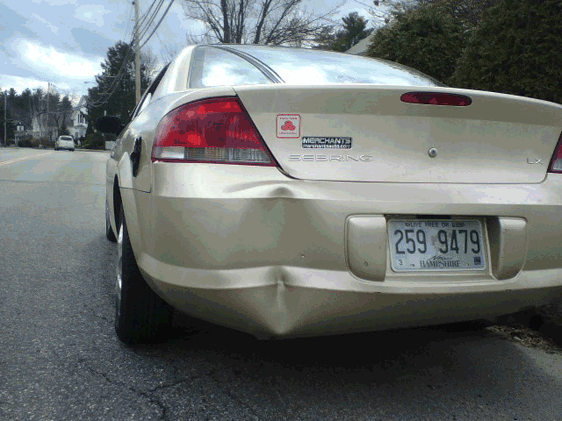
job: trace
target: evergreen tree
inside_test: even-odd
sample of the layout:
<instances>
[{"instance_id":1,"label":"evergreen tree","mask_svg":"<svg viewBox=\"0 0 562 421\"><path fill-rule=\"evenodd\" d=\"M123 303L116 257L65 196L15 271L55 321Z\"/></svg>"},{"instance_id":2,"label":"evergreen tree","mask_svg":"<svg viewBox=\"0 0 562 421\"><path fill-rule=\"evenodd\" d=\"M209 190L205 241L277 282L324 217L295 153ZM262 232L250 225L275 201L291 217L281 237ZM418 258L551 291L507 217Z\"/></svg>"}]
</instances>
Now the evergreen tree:
<instances>
[{"instance_id":1,"label":"evergreen tree","mask_svg":"<svg viewBox=\"0 0 562 421\"><path fill-rule=\"evenodd\" d=\"M60 117L58 121L59 125L59 135L65 135L70 134L68 130L68 125L70 121L72 115L73 109L72 103L66 94L62 99L59 106L58 110Z\"/></svg>"},{"instance_id":2,"label":"evergreen tree","mask_svg":"<svg viewBox=\"0 0 562 421\"><path fill-rule=\"evenodd\" d=\"M10 106L10 102L9 91L0 91L0 118L2 123L0 126L0 137L2 146L7 146L8 143L10 143L10 139L13 140L14 136L14 132L15 128L14 125L12 112ZM6 115L6 140L4 137L4 116ZM6 114L4 107L7 103Z\"/></svg>"},{"instance_id":3,"label":"evergreen tree","mask_svg":"<svg viewBox=\"0 0 562 421\"><path fill-rule=\"evenodd\" d=\"M316 48L344 52L372 33L373 29L367 29L368 20L361 16L356 12L351 12L350 14L342 18L343 24L342 29L333 34L333 27L324 29L316 39L317 44Z\"/></svg>"},{"instance_id":4,"label":"evergreen tree","mask_svg":"<svg viewBox=\"0 0 562 421\"><path fill-rule=\"evenodd\" d=\"M336 39L333 50L338 51L346 51L350 48L355 45L361 40L365 38L372 33L373 29L367 29L368 20L365 19L356 12L353 12L342 18L343 24L343 29L336 34Z\"/></svg>"},{"instance_id":5,"label":"evergreen tree","mask_svg":"<svg viewBox=\"0 0 562 421\"><path fill-rule=\"evenodd\" d=\"M134 57L133 49L126 43L120 41L108 49L106 60L101 65L103 71L101 75L96 76L97 86L93 87L88 90L88 102L87 107L90 122L95 121L105 114L119 117L124 124L128 123L136 104L135 89L135 80ZM148 86L150 82L149 68L141 61L141 91L144 91Z\"/></svg>"},{"instance_id":6,"label":"evergreen tree","mask_svg":"<svg viewBox=\"0 0 562 421\"><path fill-rule=\"evenodd\" d=\"M527 96L562 103L562 79L559 72L562 67L562 0L500 0L497 5L487 10L483 15L482 20L470 40L458 63L452 82L457 86Z\"/></svg>"},{"instance_id":7,"label":"evergreen tree","mask_svg":"<svg viewBox=\"0 0 562 421\"><path fill-rule=\"evenodd\" d=\"M374 0L375 8L370 11L373 16L378 20L383 20L387 23L391 22L397 16L402 15L415 9L432 5L436 5L442 7L443 12L448 13L462 24L465 30L469 32L478 25L483 11L495 4L499 0Z\"/></svg>"},{"instance_id":8,"label":"evergreen tree","mask_svg":"<svg viewBox=\"0 0 562 421\"><path fill-rule=\"evenodd\" d=\"M367 53L368 56L382 58L400 63L418 70L443 82L448 81L455 69L455 62L466 44L462 24L457 20L455 20L441 5L437 4L410 10L397 16L391 24L377 31Z\"/></svg>"},{"instance_id":9,"label":"evergreen tree","mask_svg":"<svg viewBox=\"0 0 562 421\"><path fill-rule=\"evenodd\" d=\"M11 108L16 122L21 123L28 130L32 128L31 109L31 98L32 94L31 90L27 88L19 95L15 95L11 104Z\"/></svg>"}]
</instances>

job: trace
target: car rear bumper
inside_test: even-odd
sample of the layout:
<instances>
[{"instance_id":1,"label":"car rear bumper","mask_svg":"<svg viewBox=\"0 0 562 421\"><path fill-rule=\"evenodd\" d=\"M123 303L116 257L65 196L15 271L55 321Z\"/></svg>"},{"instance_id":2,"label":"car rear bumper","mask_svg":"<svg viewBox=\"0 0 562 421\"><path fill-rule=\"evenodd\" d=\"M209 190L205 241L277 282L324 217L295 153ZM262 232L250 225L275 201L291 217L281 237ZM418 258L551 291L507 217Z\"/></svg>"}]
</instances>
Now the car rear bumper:
<instances>
[{"instance_id":1,"label":"car rear bumper","mask_svg":"<svg viewBox=\"0 0 562 421\"><path fill-rule=\"evenodd\" d=\"M560 273L522 273L516 285L487 284L458 286L444 285L387 286L383 288L362 284L347 272L333 272L292 267L268 267L220 271L184 269L161 264L145 255L141 259L143 275L159 294L175 308L190 315L218 324L246 332L260 338L327 335L456 322L467 320L488 319L552 302L562 297L558 281L551 280Z\"/></svg>"},{"instance_id":2,"label":"car rear bumper","mask_svg":"<svg viewBox=\"0 0 562 421\"><path fill-rule=\"evenodd\" d=\"M155 165L152 191L148 193L127 189L121 190L133 248L140 268L145 278L164 299L181 311L209 321L264 337L310 336L433 324L493 317L548 303L562 297L562 203L562 176L550 175L543 183L528 185L472 185L310 182L290 179L271 168L228 167L228 178L221 174L225 167L218 165ZM437 216L479 218L485 231L487 267L483 271L462 272L398 273L391 270L386 235L386 221L393 217Z\"/></svg>"}]
</instances>

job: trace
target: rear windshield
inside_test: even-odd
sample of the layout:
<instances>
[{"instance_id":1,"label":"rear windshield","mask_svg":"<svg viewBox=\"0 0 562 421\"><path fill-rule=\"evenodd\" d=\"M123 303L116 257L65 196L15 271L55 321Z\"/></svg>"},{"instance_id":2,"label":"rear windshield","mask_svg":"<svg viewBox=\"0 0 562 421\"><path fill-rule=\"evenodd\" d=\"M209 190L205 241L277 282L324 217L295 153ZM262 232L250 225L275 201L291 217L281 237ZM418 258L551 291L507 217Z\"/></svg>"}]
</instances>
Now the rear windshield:
<instances>
[{"instance_id":1,"label":"rear windshield","mask_svg":"<svg viewBox=\"0 0 562 421\"><path fill-rule=\"evenodd\" d=\"M428 76L413 69L388 61L352 55L308 49L284 48L272 48L264 46L247 45L243 46L226 45L222 47L253 57L274 71L285 83L292 84L313 85L354 83L367 84L411 86L445 86ZM220 53L206 54L200 71L199 84L192 87L264 83L272 83L266 76L260 77L251 68L256 69L251 63L225 51L207 47L206 50L222 51ZM225 61L225 55L231 57ZM242 66L239 62L245 62Z\"/></svg>"},{"instance_id":2,"label":"rear windshield","mask_svg":"<svg viewBox=\"0 0 562 421\"><path fill-rule=\"evenodd\" d=\"M62 136L58 139L66 141L72 141L73 139L72 137L68 136Z\"/></svg>"},{"instance_id":3,"label":"rear windshield","mask_svg":"<svg viewBox=\"0 0 562 421\"><path fill-rule=\"evenodd\" d=\"M229 86L273 83L258 69L247 61L230 52L215 48L199 48L195 54L194 64L191 74L190 87L197 88L217 86Z\"/></svg>"}]
</instances>

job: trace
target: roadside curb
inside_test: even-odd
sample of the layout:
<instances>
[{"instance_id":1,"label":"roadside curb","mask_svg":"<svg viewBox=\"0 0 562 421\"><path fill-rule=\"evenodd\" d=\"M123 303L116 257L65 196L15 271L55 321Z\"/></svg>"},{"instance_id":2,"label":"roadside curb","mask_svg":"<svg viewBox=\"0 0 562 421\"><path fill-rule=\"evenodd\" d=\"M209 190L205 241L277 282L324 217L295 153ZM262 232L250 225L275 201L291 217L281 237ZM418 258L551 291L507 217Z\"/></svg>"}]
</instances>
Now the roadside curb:
<instances>
[{"instance_id":1,"label":"roadside curb","mask_svg":"<svg viewBox=\"0 0 562 421\"><path fill-rule=\"evenodd\" d=\"M110 150L109 149L105 150L91 149L85 149L77 148L74 150L81 152L110 152Z\"/></svg>"},{"instance_id":2,"label":"roadside curb","mask_svg":"<svg viewBox=\"0 0 562 421\"><path fill-rule=\"evenodd\" d=\"M10 146L6 148L0 148L0 150L11 149L15 150L19 149L23 150L30 149L28 150L47 151L55 151L54 148L42 148L24 147L20 147ZM111 152L111 150L109 149L103 149L105 150L97 149L91 149L75 148L75 151L88 152Z\"/></svg>"}]
</instances>

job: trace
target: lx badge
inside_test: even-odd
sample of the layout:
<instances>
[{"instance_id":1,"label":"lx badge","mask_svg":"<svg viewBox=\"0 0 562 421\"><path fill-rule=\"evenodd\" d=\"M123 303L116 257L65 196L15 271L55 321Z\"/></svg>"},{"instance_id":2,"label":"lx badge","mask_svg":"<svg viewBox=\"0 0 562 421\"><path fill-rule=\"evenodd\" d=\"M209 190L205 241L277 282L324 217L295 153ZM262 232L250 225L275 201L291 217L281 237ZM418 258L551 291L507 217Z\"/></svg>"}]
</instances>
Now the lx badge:
<instances>
[{"instance_id":1,"label":"lx badge","mask_svg":"<svg viewBox=\"0 0 562 421\"><path fill-rule=\"evenodd\" d=\"M543 164L542 159L539 159L527 158L527 163L532 165L537 164L541 165Z\"/></svg>"}]
</instances>

